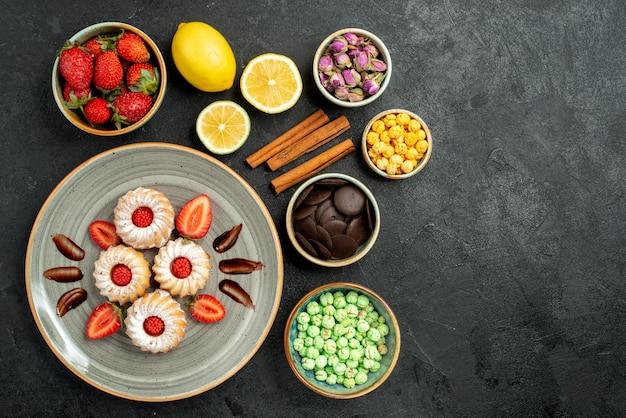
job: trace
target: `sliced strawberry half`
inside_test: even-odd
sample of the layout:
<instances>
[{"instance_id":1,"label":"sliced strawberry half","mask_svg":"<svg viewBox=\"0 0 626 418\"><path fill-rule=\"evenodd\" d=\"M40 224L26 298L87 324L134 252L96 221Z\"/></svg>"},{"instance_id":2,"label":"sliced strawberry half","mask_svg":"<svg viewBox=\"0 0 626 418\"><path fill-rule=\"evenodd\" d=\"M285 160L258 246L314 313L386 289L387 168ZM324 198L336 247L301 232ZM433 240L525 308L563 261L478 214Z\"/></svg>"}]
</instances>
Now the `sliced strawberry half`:
<instances>
[{"instance_id":1,"label":"sliced strawberry half","mask_svg":"<svg viewBox=\"0 0 626 418\"><path fill-rule=\"evenodd\" d=\"M219 300L212 295L208 294L198 294L188 304L190 315L195 319L201 322L208 323L216 322L224 318L226 313L225 309Z\"/></svg>"},{"instance_id":2,"label":"sliced strawberry half","mask_svg":"<svg viewBox=\"0 0 626 418\"><path fill-rule=\"evenodd\" d=\"M94 309L91 314L86 325L86 337L92 340L103 338L111 335L121 328L122 320L122 313L120 308L116 304L109 302L103 302Z\"/></svg>"},{"instance_id":3,"label":"sliced strawberry half","mask_svg":"<svg viewBox=\"0 0 626 418\"><path fill-rule=\"evenodd\" d=\"M101 248L105 250L112 246L121 244L121 238L117 234L116 230L115 225L109 222L102 220L96 220L89 225L89 230L91 237L96 244Z\"/></svg>"},{"instance_id":4,"label":"sliced strawberry half","mask_svg":"<svg viewBox=\"0 0 626 418\"><path fill-rule=\"evenodd\" d=\"M176 228L183 237L190 239L200 239L206 235L212 223L212 208L210 198L205 194L200 194L192 199L183 206L176 218Z\"/></svg>"}]
</instances>

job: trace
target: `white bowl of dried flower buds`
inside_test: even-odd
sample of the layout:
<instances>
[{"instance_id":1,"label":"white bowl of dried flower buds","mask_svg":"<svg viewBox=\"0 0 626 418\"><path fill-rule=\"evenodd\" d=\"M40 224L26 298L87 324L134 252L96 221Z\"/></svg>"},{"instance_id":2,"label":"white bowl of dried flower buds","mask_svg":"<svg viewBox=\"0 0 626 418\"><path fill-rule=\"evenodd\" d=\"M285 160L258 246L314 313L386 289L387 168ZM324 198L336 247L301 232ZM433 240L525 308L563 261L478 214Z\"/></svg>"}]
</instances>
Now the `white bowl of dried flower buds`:
<instances>
[{"instance_id":1,"label":"white bowl of dried flower buds","mask_svg":"<svg viewBox=\"0 0 626 418\"><path fill-rule=\"evenodd\" d=\"M313 72L316 85L324 97L334 104L344 107L358 107L366 105L377 99L383 92L389 84L392 73L392 63L390 54L384 43L374 34L365 30L356 28L345 28L331 34L322 41L314 56L313 63Z\"/></svg>"}]
</instances>

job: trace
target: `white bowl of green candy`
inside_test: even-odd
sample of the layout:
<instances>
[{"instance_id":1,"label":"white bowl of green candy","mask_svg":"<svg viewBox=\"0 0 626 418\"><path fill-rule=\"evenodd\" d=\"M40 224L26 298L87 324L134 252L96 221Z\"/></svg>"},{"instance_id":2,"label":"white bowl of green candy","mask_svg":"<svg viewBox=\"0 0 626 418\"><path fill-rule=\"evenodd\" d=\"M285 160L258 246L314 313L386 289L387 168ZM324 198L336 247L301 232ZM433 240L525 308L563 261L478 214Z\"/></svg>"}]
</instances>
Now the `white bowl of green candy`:
<instances>
[{"instance_id":1,"label":"white bowl of green candy","mask_svg":"<svg viewBox=\"0 0 626 418\"><path fill-rule=\"evenodd\" d=\"M361 285L345 282L338 282L324 285L310 291L296 305L289 316L284 333L284 347L288 362L296 377L307 387L318 394L337 399L350 399L365 395L379 387L391 374L398 360L400 351L400 332L397 320L387 303L371 290Z\"/></svg>"}]
</instances>

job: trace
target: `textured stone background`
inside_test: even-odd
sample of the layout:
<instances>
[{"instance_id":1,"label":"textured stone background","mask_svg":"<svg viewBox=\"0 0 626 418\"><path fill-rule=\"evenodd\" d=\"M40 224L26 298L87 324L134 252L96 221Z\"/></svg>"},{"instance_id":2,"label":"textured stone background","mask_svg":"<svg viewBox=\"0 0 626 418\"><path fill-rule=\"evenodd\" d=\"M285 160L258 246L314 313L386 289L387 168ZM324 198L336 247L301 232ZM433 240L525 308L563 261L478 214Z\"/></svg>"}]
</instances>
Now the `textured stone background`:
<instances>
[{"instance_id":1,"label":"textured stone background","mask_svg":"<svg viewBox=\"0 0 626 418\"><path fill-rule=\"evenodd\" d=\"M450 0L363 2L189 1L64 2L52 0L33 7L26 2L8 2L0 16L0 89L2 96L0 186L4 236L0 243L0 381L0 412L12 416L200 416L622 416L626 414L626 271L625 131L626 124L626 4L622 1ZM176 73L168 48L179 21L202 20L218 28L230 42L238 60L238 77L247 60L263 52L280 52L296 60L305 82L303 95L296 107L280 116L263 115L248 106L254 130L243 150L220 159L238 171L261 194L282 234L285 257L285 290L276 322L260 351L238 374L213 390L190 399L164 404L144 404L115 398L89 386L63 366L46 345L29 312L24 282L24 258L30 230L40 207L57 183L83 160L117 145L146 141L171 142L202 149L193 129L197 113L210 102L224 98L245 104L237 87L218 95L196 92ZM332 118L345 113L352 125L350 133L356 141L369 118L383 109L400 107L414 110L429 124L435 141L433 158L425 171L407 182L390 182L374 176L355 153L331 168L355 176L367 184L378 198L383 218L381 236L370 254L358 264L335 271L308 266L291 248L282 227L290 191L275 197L268 186L275 173L246 167L243 158L321 106ZM282 333L288 313L302 295L319 284L343 280L359 282L377 291L394 308L402 330L402 352L396 369L385 385L362 399L333 401L317 396L300 384L289 370L282 349ZM50 76L55 52L67 37L90 24L105 20L132 23L152 35L167 57L170 73L167 95L157 116L140 130L120 139L95 138L79 131L62 118L51 95ZM329 33L344 27L363 27L385 40L394 58L394 75L388 89L376 103L358 110L345 110L325 103L313 85L310 65L316 45Z\"/></svg>"}]
</instances>

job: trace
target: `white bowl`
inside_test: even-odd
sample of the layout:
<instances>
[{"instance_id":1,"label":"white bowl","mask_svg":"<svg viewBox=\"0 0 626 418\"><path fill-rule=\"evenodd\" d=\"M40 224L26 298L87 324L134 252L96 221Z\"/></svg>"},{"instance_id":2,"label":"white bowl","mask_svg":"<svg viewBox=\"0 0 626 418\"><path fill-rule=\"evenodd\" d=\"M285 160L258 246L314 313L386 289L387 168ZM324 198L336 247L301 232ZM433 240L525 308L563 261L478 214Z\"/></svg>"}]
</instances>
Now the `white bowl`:
<instances>
[{"instance_id":1,"label":"white bowl","mask_svg":"<svg viewBox=\"0 0 626 418\"><path fill-rule=\"evenodd\" d=\"M365 127L362 137L362 154L368 166L377 174L388 179L397 180L406 179L415 175L423 170L428 163L432 155L433 139L428 125L415 113L404 109L390 109L381 112L372 118ZM367 136L375 122L389 114L399 114L402 113L408 114L412 119L416 119L420 123L421 127L425 134L425 139L428 143L428 147L422 158L418 160L414 169L408 173L398 174L390 174L380 169L372 160L369 154L369 149L367 141Z\"/></svg>"},{"instance_id":2,"label":"white bowl","mask_svg":"<svg viewBox=\"0 0 626 418\"><path fill-rule=\"evenodd\" d=\"M355 28L345 28L332 33L322 41L315 53L313 61L313 71L314 81L316 86L323 96L331 102L339 106L351 108L364 106L371 103L379 97L380 97L389 84L392 76L392 61L389 51L381 39L372 33L363 29ZM384 78L377 93L367 97L360 101L351 101L341 100L326 89L323 85L320 80L319 62L329 44L333 41L335 37L346 34L347 33L352 33L369 39L379 52L379 59L385 63L387 67Z\"/></svg>"}]
</instances>

